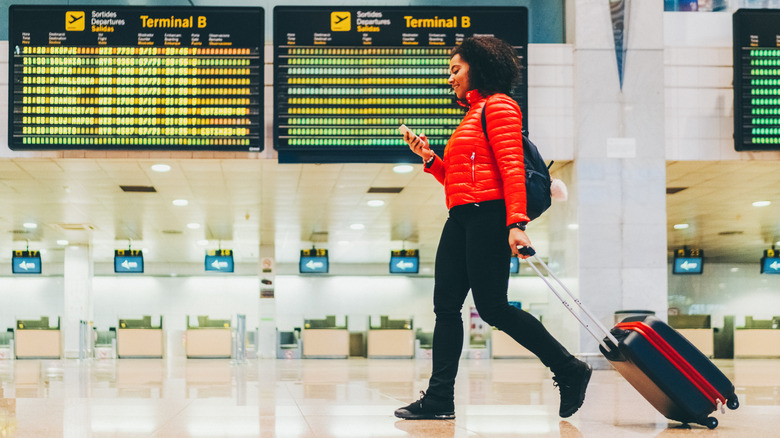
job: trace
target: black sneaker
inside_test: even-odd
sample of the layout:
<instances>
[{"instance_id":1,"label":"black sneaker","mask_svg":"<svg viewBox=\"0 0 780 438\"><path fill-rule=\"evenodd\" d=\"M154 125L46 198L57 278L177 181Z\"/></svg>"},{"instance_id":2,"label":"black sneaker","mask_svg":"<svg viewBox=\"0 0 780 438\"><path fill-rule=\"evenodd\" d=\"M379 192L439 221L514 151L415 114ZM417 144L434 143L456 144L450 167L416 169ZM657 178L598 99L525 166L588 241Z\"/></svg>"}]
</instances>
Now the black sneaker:
<instances>
[{"instance_id":1,"label":"black sneaker","mask_svg":"<svg viewBox=\"0 0 780 438\"><path fill-rule=\"evenodd\" d=\"M411 420L431 419L442 420L455 419L454 404L452 401L439 401L426 396L425 392L421 391L421 395L420 399L404 407L400 408L395 411L395 416L399 418Z\"/></svg>"},{"instance_id":2,"label":"black sneaker","mask_svg":"<svg viewBox=\"0 0 780 438\"><path fill-rule=\"evenodd\" d=\"M559 415L563 418L571 417L583 404L588 383L592 373L592 369L587 363L577 360L574 364L557 373L553 378L555 386L559 388L561 400L560 404Z\"/></svg>"}]
</instances>

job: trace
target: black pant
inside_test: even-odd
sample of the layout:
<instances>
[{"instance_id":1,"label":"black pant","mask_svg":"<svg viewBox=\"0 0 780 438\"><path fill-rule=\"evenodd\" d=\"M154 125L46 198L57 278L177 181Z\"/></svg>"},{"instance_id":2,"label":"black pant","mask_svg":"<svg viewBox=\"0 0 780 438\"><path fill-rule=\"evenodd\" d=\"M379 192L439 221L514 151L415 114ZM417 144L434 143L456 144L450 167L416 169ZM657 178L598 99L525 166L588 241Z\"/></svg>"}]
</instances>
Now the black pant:
<instances>
[{"instance_id":1,"label":"black pant","mask_svg":"<svg viewBox=\"0 0 780 438\"><path fill-rule=\"evenodd\" d=\"M542 362L554 370L574 358L545 328L535 317L508 304L507 293L508 288L510 251L506 223L506 209L503 199L475 204L467 204L451 208L440 239L435 262L434 309L436 317L433 340L433 367L427 394L433 398L453 400L454 385L463 344L464 335L461 311L464 301L470 288L480 316L485 322L505 332L515 340L539 357Z\"/></svg>"}]
</instances>

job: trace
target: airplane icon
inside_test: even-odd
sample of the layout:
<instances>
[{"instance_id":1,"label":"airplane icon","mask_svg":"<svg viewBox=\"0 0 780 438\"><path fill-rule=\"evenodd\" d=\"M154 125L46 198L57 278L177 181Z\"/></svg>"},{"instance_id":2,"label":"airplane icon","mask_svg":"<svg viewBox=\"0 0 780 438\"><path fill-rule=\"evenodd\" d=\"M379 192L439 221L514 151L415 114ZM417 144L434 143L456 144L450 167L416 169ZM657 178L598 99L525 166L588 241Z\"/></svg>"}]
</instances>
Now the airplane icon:
<instances>
[{"instance_id":1,"label":"airplane icon","mask_svg":"<svg viewBox=\"0 0 780 438\"><path fill-rule=\"evenodd\" d=\"M335 11L331 13L331 31L351 31L351 12L345 11Z\"/></svg>"},{"instance_id":2,"label":"airplane icon","mask_svg":"<svg viewBox=\"0 0 780 438\"><path fill-rule=\"evenodd\" d=\"M65 25L65 31L85 31L85 24L86 20L84 11L67 11L65 15L66 16Z\"/></svg>"}]
</instances>

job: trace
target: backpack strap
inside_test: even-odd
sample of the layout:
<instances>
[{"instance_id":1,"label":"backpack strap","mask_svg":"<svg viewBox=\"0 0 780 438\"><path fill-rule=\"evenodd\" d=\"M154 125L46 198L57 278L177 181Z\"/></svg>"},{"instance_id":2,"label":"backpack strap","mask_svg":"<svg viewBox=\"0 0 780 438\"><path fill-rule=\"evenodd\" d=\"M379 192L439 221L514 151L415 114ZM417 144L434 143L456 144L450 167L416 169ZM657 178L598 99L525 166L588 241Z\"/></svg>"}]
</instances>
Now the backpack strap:
<instances>
[{"instance_id":1,"label":"backpack strap","mask_svg":"<svg viewBox=\"0 0 780 438\"><path fill-rule=\"evenodd\" d=\"M488 97L482 109L481 114L481 124L484 136L488 143L489 145L489 139L486 126L486 110L490 97Z\"/></svg>"}]
</instances>

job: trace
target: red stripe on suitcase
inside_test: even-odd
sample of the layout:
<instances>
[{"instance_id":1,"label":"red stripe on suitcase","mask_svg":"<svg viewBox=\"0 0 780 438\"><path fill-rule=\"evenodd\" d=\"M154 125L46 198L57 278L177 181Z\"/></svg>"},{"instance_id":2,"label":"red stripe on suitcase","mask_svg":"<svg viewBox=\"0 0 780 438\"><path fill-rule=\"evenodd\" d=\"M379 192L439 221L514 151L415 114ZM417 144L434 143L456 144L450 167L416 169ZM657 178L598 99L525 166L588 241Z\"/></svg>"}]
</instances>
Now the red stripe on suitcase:
<instances>
[{"instance_id":1,"label":"red stripe on suitcase","mask_svg":"<svg viewBox=\"0 0 780 438\"><path fill-rule=\"evenodd\" d=\"M640 334L657 349L710 400L717 409L719 402L725 405L726 399L709 382L662 337L648 325L640 321L618 323L616 327L627 330L631 330Z\"/></svg>"}]
</instances>

